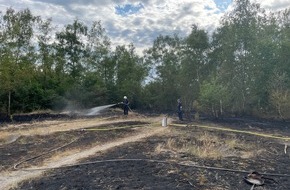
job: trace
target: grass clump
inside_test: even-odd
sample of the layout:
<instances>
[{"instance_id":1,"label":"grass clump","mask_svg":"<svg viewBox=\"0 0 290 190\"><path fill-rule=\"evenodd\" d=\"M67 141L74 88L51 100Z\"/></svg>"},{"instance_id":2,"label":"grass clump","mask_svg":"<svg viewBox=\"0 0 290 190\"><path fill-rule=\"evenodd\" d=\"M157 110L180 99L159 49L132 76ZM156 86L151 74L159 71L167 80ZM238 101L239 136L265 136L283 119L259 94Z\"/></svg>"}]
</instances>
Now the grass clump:
<instances>
[{"instance_id":1,"label":"grass clump","mask_svg":"<svg viewBox=\"0 0 290 190\"><path fill-rule=\"evenodd\" d=\"M169 138L166 143L160 144L156 147L156 152L160 152L165 150L173 152L184 153L202 158L206 158L219 159L226 157L236 156L244 158L254 157L256 148L244 142L233 136L228 136L227 138L206 132L202 132L204 133L194 135L194 137L190 137L185 134L180 138Z\"/></svg>"}]
</instances>

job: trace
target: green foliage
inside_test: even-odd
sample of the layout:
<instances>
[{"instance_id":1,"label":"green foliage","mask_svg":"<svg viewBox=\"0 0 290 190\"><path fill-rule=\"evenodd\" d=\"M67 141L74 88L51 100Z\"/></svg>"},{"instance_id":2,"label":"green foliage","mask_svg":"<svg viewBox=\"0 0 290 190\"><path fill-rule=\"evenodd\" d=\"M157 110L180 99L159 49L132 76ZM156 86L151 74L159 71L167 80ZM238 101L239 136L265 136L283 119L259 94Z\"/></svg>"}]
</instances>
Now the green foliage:
<instances>
[{"instance_id":1,"label":"green foliage","mask_svg":"<svg viewBox=\"0 0 290 190\"><path fill-rule=\"evenodd\" d=\"M178 81L178 91L183 93L179 93L179 96L182 96L184 106L186 111L191 111L194 100L197 100L199 96L201 83L208 78L210 73L207 53L209 49L209 41L207 33L203 30L198 28L197 26L193 26L190 35L184 39L184 45L182 45L180 70Z\"/></svg>"},{"instance_id":2,"label":"green foliage","mask_svg":"<svg viewBox=\"0 0 290 190\"><path fill-rule=\"evenodd\" d=\"M56 31L50 20L43 20L39 17L32 15L28 8L18 12L10 8L0 17L0 112L10 115L16 112L23 112L41 109L62 109L71 105L75 108L86 108L119 102L125 94L129 98L132 108L145 108L149 110L176 112L176 99L181 97L185 113L189 113L193 110L218 117L227 114L251 114L258 111L266 115L272 113L283 119L289 118L290 98L289 90L290 72L290 10L285 10L273 13L267 12L249 0L235 0L233 9L221 19L220 26L211 34L193 24L189 35L180 38L177 34L170 36L159 35L141 57L136 53L134 45L119 45L112 51L111 43L100 21L95 21L90 27L78 20L66 24L63 29Z\"/></svg>"},{"instance_id":3,"label":"green foliage","mask_svg":"<svg viewBox=\"0 0 290 190\"><path fill-rule=\"evenodd\" d=\"M290 114L290 97L289 86L290 88L289 82L289 78L285 72L279 73L281 72L274 71L270 81L269 82L270 98L270 102L275 109L279 115L279 116L281 119L285 119L285 116Z\"/></svg>"},{"instance_id":4,"label":"green foliage","mask_svg":"<svg viewBox=\"0 0 290 190\"><path fill-rule=\"evenodd\" d=\"M123 46L117 46L115 51L114 58L116 71L115 75L116 93L119 95L121 95L120 98L124 96L130 97L130 101L133 107L140 103L140 101L138 100L141 95L142 89L142 83L144 79L147 74L146 72L146 68L142 61L142 59L135 53L135 49L133 45L132 44L127 47Z\"/></svg>"},{"instance_id":5,"label":"green foliage","mask_svg":"<svg viewBox=\"0 0 290 190\"><path fill-rule=\"evenodd\" d=\"M18 12L16 12L12 9L7 9L6 13L2 16L1 23L1 29L0 38L1 42L0 51L1 55L0 62L0 72L1 86L2 93L7 95L3 102L7 110L7 114L10 115L11 113L11 108L18 109L17 107L20 107L26 109L27 105L23 105L23 100L22 102L18 99L12 96L16 95L22 92L29 92L31 88L30 87L34 85L34 71L35 67L34 63L36 59L35 49L32 43L32 39L34 32L33 30L38 21L38 17L33 16L28 9ZM11 106L12 102L14 106ZM27 99L29 97L24 97Z\"/></svg>"},{"instance_id":6,"label":"green foliage","mask_svg":"<svg viewBox=\"0 0 290 190\"><path fill-rule=\"evenodd\" d=\"M224 111L228 111L227 109L229 105L230 101L230 94L225 86L218 84L216 79L214 79L209 82L205 82L201 85L200 100L199 99L200 104L199 106L204 113L211 113L214 117L218 117L222 115Z\"/></svg>"},{"instance_id":7,"label":"green foliage","mask_svg":"<svg viewBox=\"0 0 290 190\"><path fill-rule=\"evenodd\" d=\"M87 26L81 23L77 20L75 20L73 24L70 24L66 26L64 30L56 34L56 37L58 41L56 45L61 56L63 56L64 62L63 66L63 70L67 73L75 80L79 79L82 76L84 68L83 64L82 64L84 60L83 59L85 56L85 48L83 43L82 40L87 34Z\"/></svg>"},{"instance_id":8,"label":"green foliage","mask_svg":"<svg viewBox=\"0 0 290 190\"><path fill-rule=\"evenodd\" d=\"M180 94L181 94L178 90L179 81L180 73L180 68L181 60L180 51L181 39L176 36L171 37L169 36L159 36L154 42L153 47L147 50L145 62L150 65L152 73L151 72L152 77L149 84L145 88L147 98L145 104L149 105L153 110L175 110L176 105L176 101Z\"/></svg>"}]
</instances>

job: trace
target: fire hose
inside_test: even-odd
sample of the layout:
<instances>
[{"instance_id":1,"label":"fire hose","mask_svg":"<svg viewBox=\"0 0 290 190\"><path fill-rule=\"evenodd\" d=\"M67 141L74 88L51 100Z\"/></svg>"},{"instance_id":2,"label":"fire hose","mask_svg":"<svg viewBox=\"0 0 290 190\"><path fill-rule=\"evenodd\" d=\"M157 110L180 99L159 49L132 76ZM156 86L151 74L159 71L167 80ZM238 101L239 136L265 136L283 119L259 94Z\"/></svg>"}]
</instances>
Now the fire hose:
<instances>
[{"instance_id":1,"label":"fire hose","mask_svg":"<svg viewBox=\"0 0 290 190\"><path fill-rule=\"evenodd\" d=\"M26 159L15 164L13 168L16 169L18 169L18 166L24 163L29 161L40 157L48 154L52 152L56 151L60 149L68 146L76 141L78 139L75 139L70 142L64 145L53 149L46 152L30 158Z\"/></svg>"},{"instance_id":2,"label":"fire hose","mask_svg":"<svg viewBox=\"0 0 290 190\"><path fill-rule=\"evenodd\" d=\"M61 166L55 167L44 167L40 168L24 169L20 169L24 171L44 170L55 169L73 167L86 165L102 163L111 162L122 162L129 161L140 162L142 161L155 163L172 164L189 167L193 167L201 169L215 170L229 172L244 173L248 174L250 172L245 170L232 169L220 167L202 166L203 165L192 164L180 162L167 161L150 159L110 159L106 160L96 160L96 161L80 163ZM233 132L242 133L253 135L278 139L286 140L290 140L290 138L288 137L282 137L265 134L263 134L252 132L225 128L221 128L206 126L196 126L199 127L211 129L227 131ZM14 169L18 169L18 166L25 162L35 159L54 151L58 150L67 146L71 144L77 140L78 139L75 139L69 143L57 148L51 150L47 152L19 162L14 165ZM98 131L109 130L122 129L132 127L140 127L145 125L136 125L134 126L126 126L108 129L102 129L92 128L82 129L85 130L100 130ZM266 176L288 177L290 177L290 174L272 173L260 173L261 175ZM172 126L187 126L189 125L169 124Z\"/></svg>"},{"instance_id":3,"label":"fire hose","mask_svg":"<svg viewBox=\"0 0 290 190\"><path fill-rule=\"evenodd\" d=\"M193 167L199 169L215 170L220 171L228 172L241 173L248 174L247 177L248 175L254 172L251 172L243 170L232 169L220 167L203 166L201 165L184 163L180 162L167 161L151 159L128 159L124 158L126 159L117 159L99 160L74 164L67 165L55 167L47 167L28 169L21 169L24 171L37 171L41 170L60 169L74 167L103 163L114 162L148 162L161 164L180 165L178 166ZM277 184L279 183L277 181L273 179L268 177L263 177L266 176L286 177L290 178L290 174L269 173L258 173L265 179L269 179L273 181ZM255 186L256 185L260 185L253 183L248 179L245 181L252 183L252 186L251 190L253 190ZM264 180L263 182L261 185L264 185ZM285 185L279 184L283 187ZM192 183L188 181L191 185L193 184ZM246 180L245 176L243 179Z\"/></svg>"},{"instance_id":4,"label":"fire hose","mask_svg":"<svg viewBox=\"0 0 290 190\"><path fill-rule=\"evenodd\" d=\"M126 105L130 111L133 112L129 105L128 104ZM125 105L123 102L119 102L121 103L117 103L116 105L123 104Z\"/></svg>"},{"instance_id":5,"label":"fire hose","mask_svg":"<svg viewBox=\"0 0 290 190\"><path fill-rule=\"evenodd\" d=\"M170 126L174 126L187 127L196 127L209 129L216 130L226 131L238 133L242 133L246 134L259 136L264 137L270 138L283 140L288 141L290 141L290 137L283 137L277 136L266 134L254 132L248 131L239 130L227 128L216 127L201 125L191 125L175 124L170 124Z\"/></svg>"},{"instance_id":6,"label":"fire hose","mask_svg":"<svg viewBox=\"0 0 290 190\"><path fill-rule=\"evenodd\" d=\"M102 163L111 162L120 162L133 161L138 162L143 161L155 163L172 164L176 164L182 166L193 167L203 169L215 170L222 171L230 172L245 173L247 174L251 172L244 170L232 169L220 167L205 166L193 164L186 163L180 162L167 161L151 159L110 159L106 160L99 160L88 162L79 163L75 164L71 164L62 166L54 167L47 167L28 169L21 169L25 171L42 170L54 169L65 168L80 166L87 165ZM260 173L260 175L270 176L285 177L290 177L290 174L272 173Z\"/></svg>"},{"instance_id":7,"label":"fire hose","mask_svg":"<svg viewBox=\"0 0 290 190\"><path fill-rule=\"evenodd\" d=\"M38 155L21 161L15 164L14 164L13 168L16 169L18 169L18 166L22 164L31 160L33 160L45 155L49 154L50 153L66 147L77 141L79 139L75 139L70 142L64 145L50 150L44 153ZM103 131L116 130L120 129L131 128L139 127L150 126L146 124L143 125L135 125L119 127L111 128L89 128L81 129L81 131Z\"/></svg>"}]
</instances>

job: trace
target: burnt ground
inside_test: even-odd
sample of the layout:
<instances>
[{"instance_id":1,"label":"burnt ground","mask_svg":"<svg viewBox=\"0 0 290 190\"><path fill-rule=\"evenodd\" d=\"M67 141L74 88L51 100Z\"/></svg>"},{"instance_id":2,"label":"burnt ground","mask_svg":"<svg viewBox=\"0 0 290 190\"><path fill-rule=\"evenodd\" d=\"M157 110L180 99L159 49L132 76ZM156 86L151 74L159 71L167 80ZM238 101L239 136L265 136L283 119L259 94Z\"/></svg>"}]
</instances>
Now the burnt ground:
<instances>
[{"instance_id":1,"label":"burnt ground","mask_svg":"<svg viewBox=\"0 0 290 190\"><path fill-rule=\"evenodd\" d=\"M171 133L150 137L144 140L119 146L102 153L80 161L80 163L85 163L98 161L102 162L48 170L41 178L22 182L16 189L133 189L196 189L200 190L211 189L215 190L224 189L236 190L245 189L250 189L251 185L246 183L243 178L248 174L237 170L246 171L257 171L261 173L288 174L288 177L264 175L277 181L277 184L271 180L266 180L264 185L255 187L256 190L262 189L265 190L275 189L280 190L286 190L290 188L290 149L285 155L283 142L282 144L280 140L258 136L240 133L234 133L225 131L211 130L195 127L197 125L210 125L248 131L278 135L290 136L289 123L273 121L268 121L248 119L225 119L221 121L202 121L193 124L189 127L178 127L172 126L168 127ZM7 169L20 160L30 157L26 155L38 155L39 151L43 152L70 142L73 138L78 137L77 141L65 148L68 149L75 147L88 147L93 146L97 143L102 143L115 140L115 138L133 135L136 131L130 128L126 129L99 132L87 131L73 131L66 133L56 133L53 135L44 137L22 137L15 142L1 147L1 167ZM234 154L218 158L214 158L206 157L202 158L188 152L180 151L166 147L171 138L178 144L185 144L193 141L198 143L198 137L205 133L212 135L218 136L220 140L225 140L233 137L241 142L254 146L254 156L248 157L243 157L238 154ZM194 167L182 163L192 163L195 165L231 169L238 171L226 171ZM36 164L46 158L42 157L20 166L25 167ZM244 151L245 147L236 145L233 151L238 152ZM161 146L165 146L161 151L156 150ZM119 126L125 125L125 123L120 123ZM138 159L136 160L125 160L127 159ZM128 123L132 125L137 123Z\"/></svg>"},{"instance_id":2,"label":"burnt ground","mask_svg":"<svg viewBox=\"0 0 290 190\"><path fill-rule=\"evenodd\" d=\"M59 147L66 146L58 150L56 152L60 153L66 151L74 149L78 149L89 148L95 145L101 144L112 140L130 135L132 135L137 132L132 128L124 128L126 129L119 130L95 131L77 130L62 132L58 132L48 135L24 136L20 136L15 142L0 146L0 164L1 170L7 170L12 169L15 164L50 151L55 149ZM113 125L108 124L100 125L96 128L109 128L111 129L116 128L123 126L128 126L143 125L147 123L136 121L132 121L130 122L120 122ZM22 162L21 167L38 164L42 162L46 159L50 157L55 151L51 152L28 162Z\"/></svg>"}]
</instances>

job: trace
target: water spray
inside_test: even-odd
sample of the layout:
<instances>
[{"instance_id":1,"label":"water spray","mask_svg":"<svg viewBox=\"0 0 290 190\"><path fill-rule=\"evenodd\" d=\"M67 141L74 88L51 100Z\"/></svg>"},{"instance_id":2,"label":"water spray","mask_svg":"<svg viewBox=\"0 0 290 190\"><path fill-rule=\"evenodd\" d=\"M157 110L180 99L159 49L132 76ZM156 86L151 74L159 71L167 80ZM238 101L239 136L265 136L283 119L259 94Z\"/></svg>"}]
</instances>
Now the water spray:
<instances>
[{"instance_id":1,"label":"water spray","mask_svg":"<svg viewBox=\"0 0 290 190\"><path fill-rule=\"evenodd\" d=\"M111 104L109 105L100 106L89 109L85 115L88 116L96 115L100 114L100 112L106 109L114 106L118 104Z\"/></svg>"}]
</instances>

